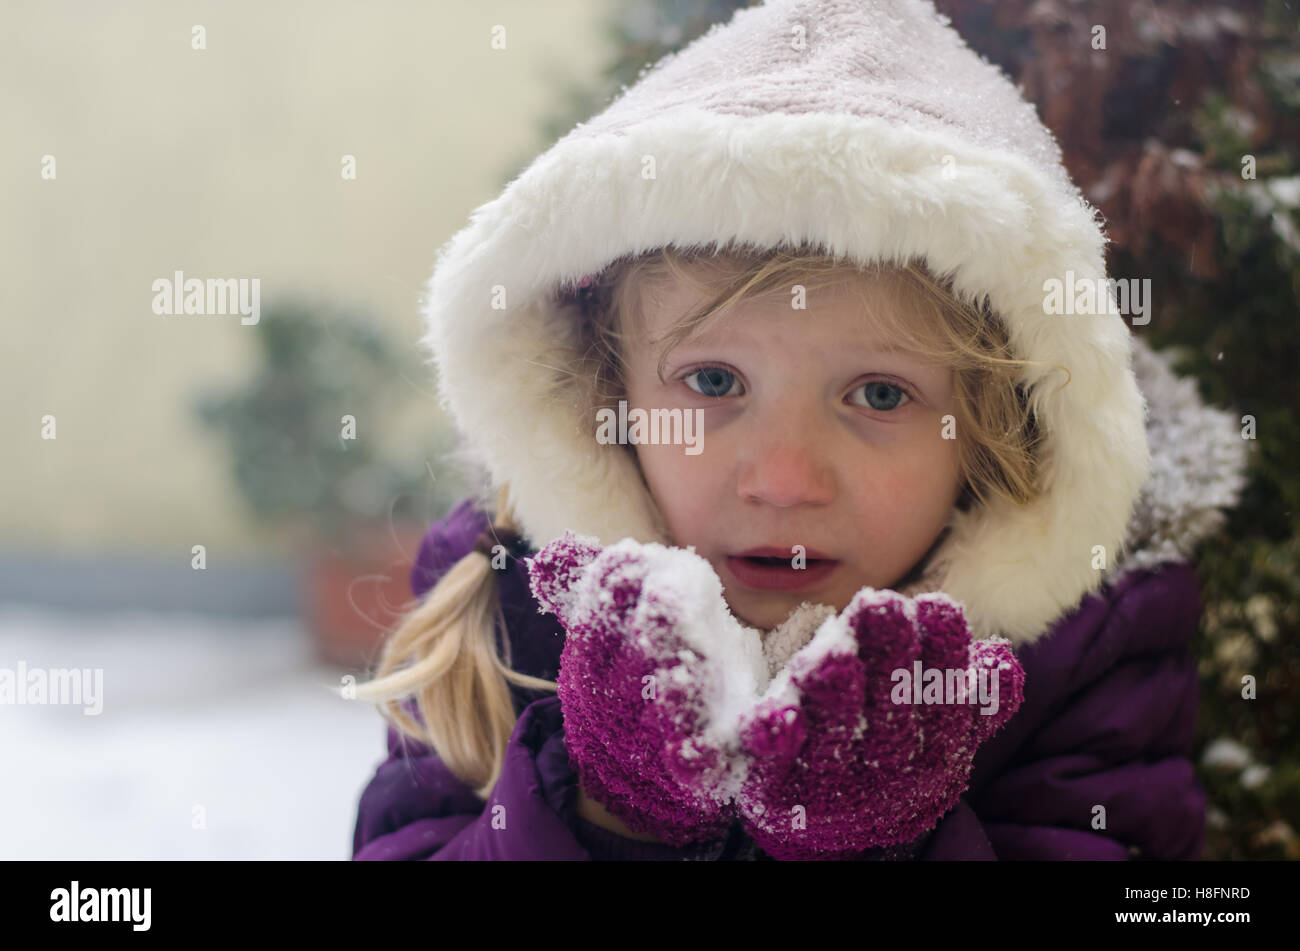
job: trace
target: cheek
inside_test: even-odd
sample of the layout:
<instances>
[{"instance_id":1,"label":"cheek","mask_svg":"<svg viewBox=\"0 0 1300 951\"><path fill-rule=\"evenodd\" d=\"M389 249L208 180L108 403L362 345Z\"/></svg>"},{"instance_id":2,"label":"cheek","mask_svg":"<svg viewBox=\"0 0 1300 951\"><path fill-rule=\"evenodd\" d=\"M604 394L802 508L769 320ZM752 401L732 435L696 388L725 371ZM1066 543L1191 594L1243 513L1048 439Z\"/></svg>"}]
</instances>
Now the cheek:
<instances>
[{"instance_id":1,"label":"cheek","mask_svg":"<svg viewBox=\"0 0 1300 951\"><path fill-rule=\"evenodd\" d=\"M927 533L936 523L942 524L954 503L958 488L958 452L956 440L942 440L936 426L932 432L928 429L902 446L897 446L871 462L867 470L876 472L876 478L864 481L860 490L867 495L860 498L863 508L872 513L874 523L886 528L892 537L906 536L916 532Z\"/></svg>"},{"instance_id":2,"label":"cheek","mask_svg":"<svg viewBox=\"0 0 1300 951\"><path fill-rule=\"evenodd\" d=\"M703 478L709 471L704 455L687 456L680 446L647 444L634 446L639 465L651 494L678 542L683 545L683 527L702 524L702 513L708 509L710 496Z\"/></svg>"}]
</instances>

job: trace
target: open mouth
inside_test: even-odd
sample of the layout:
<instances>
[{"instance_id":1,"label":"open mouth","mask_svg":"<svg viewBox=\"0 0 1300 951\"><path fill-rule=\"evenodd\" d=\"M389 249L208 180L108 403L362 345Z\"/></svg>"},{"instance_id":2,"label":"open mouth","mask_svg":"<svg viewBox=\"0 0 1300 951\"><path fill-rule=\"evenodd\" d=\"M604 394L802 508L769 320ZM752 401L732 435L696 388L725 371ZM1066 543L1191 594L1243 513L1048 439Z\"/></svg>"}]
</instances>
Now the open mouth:
<instances>
[{"instance_id":1,"label":"open mouth","mask_svg":"<svg viewBox=\"0 0 1300 951\"><path fill-rule=\"evenodd\" d=\"M832 559L806 558L799 559L797 565L795 557L773 556L728 556L727 563L733 577L743 585L751 588L793 590L809 587L821 582L834 571L839 562Z\"/></svg>"},{"instance_id":2,"label":"open mouth","mask_svg":"<svg viewBox=\"0 0 1300 951\"><path fill-rule=\"evenodd\" d=\"M795 558L791 556L739 556L739 560L759 567L774 568L789 568L793 570L800 570L795 567ZM808 567L819 565L836 563L834 559L813 558L805 556L799 560L801 565Z\"/></svg>"}]
</instances>

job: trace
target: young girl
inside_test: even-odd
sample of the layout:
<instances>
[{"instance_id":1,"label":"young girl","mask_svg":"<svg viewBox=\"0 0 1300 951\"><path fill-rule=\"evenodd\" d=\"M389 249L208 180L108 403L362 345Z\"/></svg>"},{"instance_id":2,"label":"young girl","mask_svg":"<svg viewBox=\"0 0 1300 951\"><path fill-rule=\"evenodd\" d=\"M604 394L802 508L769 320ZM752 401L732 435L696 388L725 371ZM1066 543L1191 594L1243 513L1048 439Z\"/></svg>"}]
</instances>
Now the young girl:
<instances>
[{"instance_id":1,"label":"young girl","mask_svg":"<svg viewBox=\"0 0 1300 951\"><path fill-rule=\"evenodd\" d=\"M1096 217L1065 174L1055 142L1003 76L969 50L927 3L774 2L746 10L656 67L611 105L542 155L442 251L428 293L429 336L443 398L484 487L429 530L411 579L420 605L389 638L376 678L356 695L383 703L390 754L360 798L354 859L744 859L796 853L721 811L694 832L641 821L665 804L613 795L605 782L590 753L604 734L575 684L592 683L598 658L564 645L582 627L567 590L549 589L529 567L553 569L557 540L623 547L650 564L656 544L689 550L711 568L731 618L756 631L773 674L797 662L816 622L884 592L899 605L956 604L975 639L1012 644L1024 698L965 759L888 780L950 790L953 805L932 820L896 812L885 826L912 831L825 857L998 858L1197 858L1206 802L1191 768L1197 677L1188 649L1200 606L1189 557L1240 491L1244 448L1230 415L1208 408L1133 334L1112 306ZM700 421L698 452L671 441L608 441L599 421L637 408ZM829 794L870 803L870 784L830 782ZM1047 305L1051 287L1080 289L1065 315ZM706 604L678 605L676 628L686 634ZM798 545L814 568L766 564ZM830 756L799 766L832 779ZM855 629L865 651L877 628Z\"/></svg>"}]
</instances>

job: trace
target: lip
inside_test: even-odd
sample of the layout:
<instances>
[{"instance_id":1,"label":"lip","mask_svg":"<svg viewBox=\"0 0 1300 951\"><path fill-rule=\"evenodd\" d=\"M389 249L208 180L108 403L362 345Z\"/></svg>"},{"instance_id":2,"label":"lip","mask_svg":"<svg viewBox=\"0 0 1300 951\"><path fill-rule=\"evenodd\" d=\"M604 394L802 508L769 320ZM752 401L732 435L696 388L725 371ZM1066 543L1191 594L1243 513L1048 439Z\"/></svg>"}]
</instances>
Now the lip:
<instances>
[{"instance_id":1,"label":"lip","mask_svg":"<svg viewBox=\"0 0 1300 951\"><path fill-rule=\"evenodd\" d=\"M746 550L729 557L743 558L748 557L765 557L792 558L795 545L787 546L762 546ZM824 553L816 549L801 545L804 549L805 557L809 560L834 560Z\"/></svg>"},{"instance_id":2,"label":"lip","mask_svg":"<svg viewBox=\"0 0 1300 951\"><path fill-rule=\"evenodd\" d=\"M822 582L838 568L840 561L827 559L814 559L810 550L806 567L801 569L794 568L788 562L772 566L766 566L746 560L744 556L727 556L726 562L729 573L744 587L761 590L800 590L812 587ZM776 549L778 553L769 557L785 557L786 553Z\"/></svg>"}]
</instances>

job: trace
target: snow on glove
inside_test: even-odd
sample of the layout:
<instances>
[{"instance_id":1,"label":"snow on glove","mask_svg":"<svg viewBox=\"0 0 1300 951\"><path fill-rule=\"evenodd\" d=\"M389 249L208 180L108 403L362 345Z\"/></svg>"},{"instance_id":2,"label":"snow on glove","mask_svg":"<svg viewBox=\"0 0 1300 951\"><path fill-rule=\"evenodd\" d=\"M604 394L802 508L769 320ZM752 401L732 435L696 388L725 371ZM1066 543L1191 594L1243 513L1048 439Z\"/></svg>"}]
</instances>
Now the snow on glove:
<instances>
[{"instance_id":1,"label":"snow on glove","mask_svg":"<svg viewBox=\"0 0 1300 951\"><path fill-rule=\"evenodd\" d=\"M893 591L862 588L839 616L828 618L767 687L763 698L742 716L741 744L750 761L736 801L743 823L759 847L776 859L853 859L873 848L910 843L935 826L967 787L976 749L1006 722L1022 703L1024 672L1006 639L973 640L959 604L940 592L909 599ZM938 691L924 673L915 693L912 684L917 662L944 673ZM957 671L974 673L974 681L958 676ZM951 678L953 693L941 692Z\"/></svg>"},{"instance_id":2,"label":"snow on glove","mask_svg":"<svg viewBox=\"0 0 1300 951\"><path fill-rule=\"evenodd\" d=\"M565 727L565 745L585 791L633 829L675 846L722 837L735 819L740 718L766 679L760 640L729 613L717 575L695 551L628 539L602 549L595 538L567 532L526 561L532 591L544 613L554 612L567 632L557 683Z\"/></svg>"}]
</instances>

